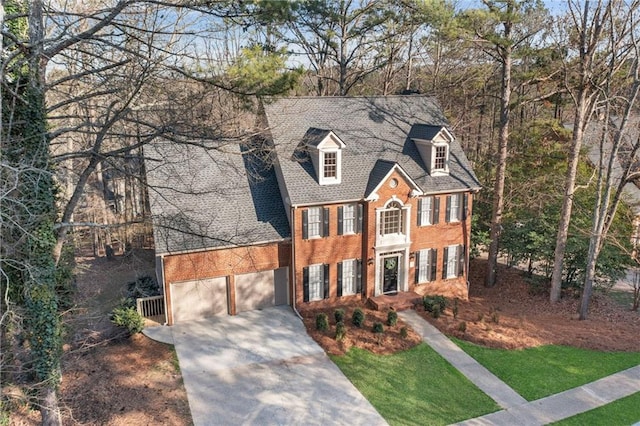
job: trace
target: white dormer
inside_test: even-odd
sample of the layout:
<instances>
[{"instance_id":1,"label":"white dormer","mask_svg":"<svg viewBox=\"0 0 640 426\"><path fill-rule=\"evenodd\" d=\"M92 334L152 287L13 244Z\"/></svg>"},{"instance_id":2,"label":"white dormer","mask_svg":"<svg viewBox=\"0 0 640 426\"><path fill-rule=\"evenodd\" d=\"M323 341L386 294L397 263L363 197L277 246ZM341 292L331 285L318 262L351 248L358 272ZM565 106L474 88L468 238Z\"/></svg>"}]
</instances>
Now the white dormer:
<instances>
[{"instance_id":1,"label":"white dormer","mask_svg":"<svg viewBox=\"0 0 640 426\"><path fill-rule=\"evenodd\" d=\"M310 156L320 185L329 185L341 183L342 155L342 150L346 146L333 131L313 128L307 132L306 136L308 151Z\"/></svg>"},{"instance_id":2,"label":"white dormer","mask_svg":"<svg viewBox=\"0 0 640 426\"><path fill-rule=\"evenodd\" d=\"M450 143L455 139L448 129L442 126L414 125L412 129L410 137L415 143L422 159L428 171L431 176L444 176L449 174L449 165Z\"/></svg>"}]
</instances>

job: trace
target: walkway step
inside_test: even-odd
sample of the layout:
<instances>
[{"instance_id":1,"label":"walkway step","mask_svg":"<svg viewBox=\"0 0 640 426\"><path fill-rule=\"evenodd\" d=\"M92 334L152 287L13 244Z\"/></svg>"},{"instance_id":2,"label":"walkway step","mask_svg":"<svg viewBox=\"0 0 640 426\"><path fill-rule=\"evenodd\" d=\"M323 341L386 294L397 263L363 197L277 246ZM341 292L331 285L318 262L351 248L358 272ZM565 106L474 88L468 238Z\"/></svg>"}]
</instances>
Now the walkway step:
<instances>
[{"instance_id":1,"label":"walkway step","mask_svg":"<svg viewBox=\"0 0 640 426\"><path fill-rule=\"evenodd\" d=\"M423 340L478 387L495 401L499 405L504 409L519 406L528 402L526 400L474 359L463 351L436 328L423 319L414 311L405 311L398 315L418 333L422 336Z\"/></svg>"},{"instance_id":2,"label":"walkway step","mask_svg":"<svg viewBox=\"0 0 640 426\"><path fill-rule=\"evenodd\" d=\"M558 421L596 408L640 391L640 365L587 384L525 404L505 410L462 422L457 424L466 426L485 425L508 425L539 426Z\"/></svg>"}]
</instances>

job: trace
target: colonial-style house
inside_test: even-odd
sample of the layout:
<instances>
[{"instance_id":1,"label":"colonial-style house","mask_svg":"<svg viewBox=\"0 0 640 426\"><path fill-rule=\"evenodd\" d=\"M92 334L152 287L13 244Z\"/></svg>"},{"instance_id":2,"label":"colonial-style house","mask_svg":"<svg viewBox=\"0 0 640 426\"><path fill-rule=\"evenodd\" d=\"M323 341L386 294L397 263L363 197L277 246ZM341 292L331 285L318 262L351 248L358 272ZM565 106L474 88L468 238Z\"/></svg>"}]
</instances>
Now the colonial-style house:
<instances>
[{"instance_id":1,"label":"colonial-style house","mask_svg":"<svg viewBox=\"0 0 640 426\"><path fill-rule=\"evenodd\" d=\"M433 97L410 95L385 97L302 97L278 99L264 105L266 128L262 149L233 145L212 147L158 142L145 150L154 228L158 278L164 291L167 323L244 311L282 304L292 305L295 309L408 292L466 298L472 200L480 186L460 146Z\"/></svg>"}]
</instances>

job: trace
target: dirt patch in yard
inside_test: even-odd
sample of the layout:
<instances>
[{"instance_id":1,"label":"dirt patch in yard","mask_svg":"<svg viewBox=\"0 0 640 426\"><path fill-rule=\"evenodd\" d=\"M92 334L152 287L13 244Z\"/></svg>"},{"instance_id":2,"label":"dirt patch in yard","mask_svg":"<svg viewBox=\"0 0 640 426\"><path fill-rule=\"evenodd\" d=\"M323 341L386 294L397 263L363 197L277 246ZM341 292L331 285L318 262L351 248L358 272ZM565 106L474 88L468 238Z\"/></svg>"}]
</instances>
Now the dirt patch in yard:
<instances>
[{"instance_id":1,"label":"dirt patch in yard","mask_svg":"<svg viewBox=\"0 0 640 426\"><path fill-rule=\"evenodd\" d=\"M389 354L408 349L415 346L421 342L420 336L398 318L396 325L390 327L387 323L387 311L377 311L366 308L363 303L359 302L353 304L329 308L309 309L301 311L304 323L310 336L323 347L326 352L333 355L342 355L350 348L354 346L379 354ZM336 340L336 322L334 314L337 308L345 311L344 322L346 329L346 337L340 341ZM329 320L329 331L316 330L316 315L320 313L325 313ZM352 322L353 311L357 308L362 309L365 314L365 321L361 327L354 326ZM382 323L384 329L383 333L373 333L373 325L377 322ZM405 329L406 335L400 330Z\"/></svg>"},{"instance_id":2,"label":"dirt patch in yard","mask_svg":"<svg viewBox=\"0 0 640 426\"><path fill-rule=\"evenodd\" d=\"M76 308L66 316L67 330L62 361L62 382L59 395L64 425L116 425L139 426L156 424L191 425L192 421L187 398L173 347L151 340L139 333L129 338L123 336L123 331L112 325L107 315L126 294L126 284L141 276L154 274L153 251L135 251L127 256L117 256L111 260L86 256L77 258L76 278L77 282ZM31 406L14 401L10 425L39 425L40 416Z\"/></svg>"},{"instance_id":3,"label":"dirt patch in yard","mask_svg":"<svg viewBox=\"0 0 640 426\"><path fill-rule=\"evenodd\" d=\"M418 310L428 321L447 334L490 347L515 349L550 344L563 345L605 351L640 351L640 314L617 302L606 294L596 292L593 297L587 320L578 321L577 312L579 301L578 293L565 293L560 303L549 303L548 292L543 289L533 293L521 270L499 266L497 286L488 289L483 285L486 261L474 260L471 265L469 301L458 301L458 318L454 318L451 304L439 318L435 319L427 312Z\"/></svg>"}]
</instances>

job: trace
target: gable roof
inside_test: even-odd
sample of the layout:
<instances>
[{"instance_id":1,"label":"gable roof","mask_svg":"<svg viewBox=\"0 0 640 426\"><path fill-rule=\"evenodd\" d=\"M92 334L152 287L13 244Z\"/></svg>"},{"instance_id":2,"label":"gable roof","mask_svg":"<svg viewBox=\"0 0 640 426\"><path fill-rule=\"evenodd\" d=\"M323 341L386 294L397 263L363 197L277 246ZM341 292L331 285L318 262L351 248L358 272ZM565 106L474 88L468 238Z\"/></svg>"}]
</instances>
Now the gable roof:
<instances>
[{"instance_id":1,"label":"gable roof","mask_svg":"<svg viewBox=\"0 0 640 426\"><path fill-rule=\"evenodd\" d=\"M371 196L376 193L379 189L388 179L394 171L397 171L405 180L412 189L412 191L416 191L419 196L423 193L420 189L406 172L402 168L399 164L383 160L378 160L370 173L370 177L365 194L365 199L371 199Z\"/></svg>"},{"instance_id":2,"label":"gable roof","mask_svg":"<svg viewBox=\"0 0 640 426\"><path fill-rule=\"evenodd\" d=\"M424 193L435 193L479 189L480 185L458 142L454 140L450 145L449 176L430 176L409 133L414 125L422 124L421 130L427 131L434 127L440 128L448 124L434 98L422 95L374 97L307 97L281 98L264 106L271 139L274 145L284 184L292 205L302 205L316 203L363 199L369 190L370 176L379 159L399 164ZM337 134L346 146L342 154L342 180L340 184L321 186L315 179L310 158L293 154L311 128L330 130Z\"/></svg>"},{"instance_id":3,"label":"gable roof","mask_svg":"<svg viewBox=\"0 0 640 426\"><path fill-rule=\"evenodd\" d=\"M267 167L254 156L245 152L236 144L220 146L208 145L182 145L166 141L158 141L144 147L145 153L150 204L153 222L156 254L163 254L282 240L290 237L290 231L273 168Z\"/></svg>"}]
</instances>

